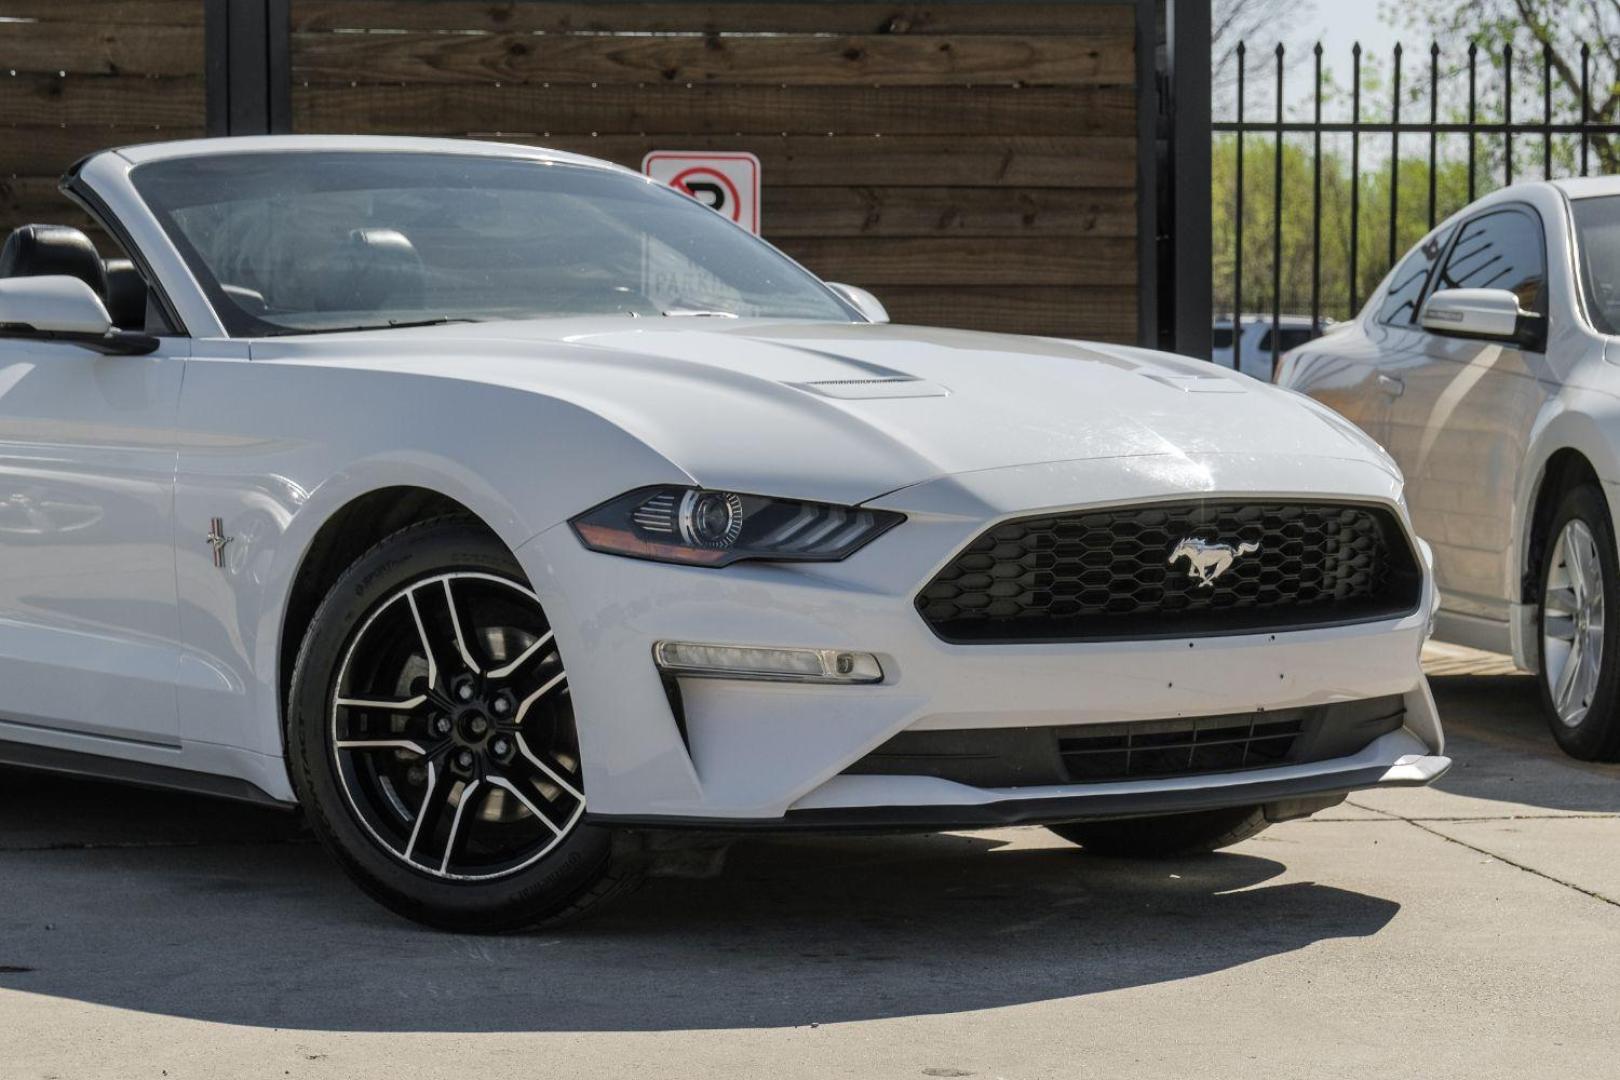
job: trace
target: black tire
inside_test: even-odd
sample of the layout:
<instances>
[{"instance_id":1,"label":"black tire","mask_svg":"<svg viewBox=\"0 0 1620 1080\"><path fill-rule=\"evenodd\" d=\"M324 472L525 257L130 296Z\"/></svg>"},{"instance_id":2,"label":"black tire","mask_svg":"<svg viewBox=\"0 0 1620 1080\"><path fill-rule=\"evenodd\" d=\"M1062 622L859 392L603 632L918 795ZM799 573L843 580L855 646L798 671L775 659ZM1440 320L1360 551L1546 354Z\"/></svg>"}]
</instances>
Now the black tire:
<instances>
[{"instance_id":1,"label":"black tire","mask_svg":"<svg viewBox=\"0 0 1620 1080\"><path fill-rule=\"evenodd\" d=\"M494 537L464 518L441 518L409 526L389 536L359 558L336 582L312 619L295 663L289 700L287 743L292 782L312 829L340 865L369 896L396 913L429 926L459 932L501 932L570 920L635 884L635 864L614 857L613 837L606 830L583 823L583 779L577 814L537 860L505 875L473 880L450 880L410 860L416 831L401 856L362 815L377 812L378 802L351 795L352 751L338 749L338 682L363 630L401 595L438 575L463 573L498 578L528 593L525 578L514 558ZM445 787L458 806L470 799L463 779ZM444 844L446 867L456 846L459 808ZM460 749L445 739L439 783L445 783L450 757ZM407 788L387 785L397 808L406 808ZM514 800L512 816L542 824L539 814L517 809ZM469 816L469 830L488 829L476 812ZM571 732L572 706L564 703L546 708L564 711ZM425 795L415 817L426 820L429 804ZM436 714L419 721L425 728L439 721ZM430 694L426 712L441 708ZM430 771L424 791L437 790ZM415 719L390 719L394 724L417 723ZM411 685L428 690L426 678ZM495 829L508 828L498 816Z\"/></svg>"},{"instance_id":2,"label":"black tire","mask_svg":"<svg viewBox=\"0 0 1620 1080\"><path fill-rule=\"evenodd\" d=\"M1093 855L1126 858L1173 858L1208 853L1249 839L1265 829L1269 823L1261 806L1246 806L1182 814L1116 820L1082 821L1049 826L1051 831Z\"/></svg>"},{"instance_id":3,"label":"black tire","mask_svg":"<svg viewBox=\"0 0 1620 1080\"><path fill-rule=\"evenodd\" d=\"M1578 759L1610 762L1620 760L1620 630L1604 633L1601 649L1593 650L1599 658L1598 673L1590 693L1580 695L1585 710L1577 719L1563 719L1555 699L1557 693L1546 636L1550 617L1547 600L1550 578L1568 559L1560 559L1559 540L1573 521L1585 526L1595 544L1597 561L1602 577L1600 593L1602 611L1620 613L1620 559L1616 553L1615 532L1607 501L1598 487L1588 484L1570 490L1561 498L1541 549L1537 577L1537 643L1541 651L1538 680L1543 708L1555 740L1566 753Z\"/></svg>"}]
</instances>

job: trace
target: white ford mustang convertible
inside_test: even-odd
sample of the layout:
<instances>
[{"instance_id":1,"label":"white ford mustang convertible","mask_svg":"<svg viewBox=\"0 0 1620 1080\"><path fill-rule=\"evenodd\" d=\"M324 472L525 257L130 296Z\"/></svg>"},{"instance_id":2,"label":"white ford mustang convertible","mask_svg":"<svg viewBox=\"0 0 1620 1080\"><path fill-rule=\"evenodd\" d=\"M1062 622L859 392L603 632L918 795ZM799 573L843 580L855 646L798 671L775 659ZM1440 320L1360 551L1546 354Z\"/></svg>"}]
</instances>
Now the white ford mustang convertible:
<instances>
[{"instance_id":1,"label":"white ford mustang convertible","mask_svg":"<svg viewBox=\"0 0 1620 1080\"><path fill-rule=\"evenodd\" d=\"M429 925L482 931L530 925L579 912L632 879L647 829L942 829L1042 823L1091 853L1150 855L1209 851L1372 786L1426 784L1449 765L1419 660L1435 600L1424 547L1411 533L1398 469L1370 440L1321 405L1209 365L1130 348L890 325L869 293L822 281L693 200L604 162L513 146L403 139L261 138L150 145L92 155L62 185L123 252L108 259L78 230L45 224L16 229L0 254L0 761L303 807L315 831L367 893Z\"/></svg>"}]
</instances>

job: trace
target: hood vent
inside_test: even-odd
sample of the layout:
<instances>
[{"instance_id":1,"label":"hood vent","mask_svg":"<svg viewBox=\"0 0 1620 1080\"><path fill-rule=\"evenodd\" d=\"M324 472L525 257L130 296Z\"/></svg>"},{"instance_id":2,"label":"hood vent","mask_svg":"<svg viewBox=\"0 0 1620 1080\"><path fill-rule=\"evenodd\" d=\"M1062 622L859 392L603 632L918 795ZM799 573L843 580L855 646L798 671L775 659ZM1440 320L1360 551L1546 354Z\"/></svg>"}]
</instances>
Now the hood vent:
<instances>
[{"instance_id":1,"label":"hood vent","mask_svg":"<svg viewBox=\"0 0 1620 1080\"><path fill-rule=\"evenodd\" d=\"M949 390L938 384L908 376L821 380L787 384L802 390L830 398L848 400L899 398L941 397L949 395Z\"/></svg>"},{"instance_id":2,"label":"hood vent","mask_svg":"<svg viewBox=\"0 0 1620 1080\"><path fill-rule=\"evenodd\" d=\"M1218 393L1239 394L1248 392L1239 380L1223 376L1183 375L1139 369L1139 373L1144 377L1175 389L1191 393Z\"/></svg>"}]
</instances>

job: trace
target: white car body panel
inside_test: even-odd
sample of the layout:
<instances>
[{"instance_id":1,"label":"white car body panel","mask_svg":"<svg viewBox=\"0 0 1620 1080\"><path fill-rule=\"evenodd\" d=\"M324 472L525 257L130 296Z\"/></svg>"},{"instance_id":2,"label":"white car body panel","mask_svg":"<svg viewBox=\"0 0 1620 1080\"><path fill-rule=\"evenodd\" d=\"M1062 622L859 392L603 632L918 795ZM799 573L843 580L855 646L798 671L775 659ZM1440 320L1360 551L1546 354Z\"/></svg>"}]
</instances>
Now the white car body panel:
<instances>
[{"instance_id":1,"label":"white car body panel","mask_svg":"<svg viewBox=\"0 0 1620 1080\"><path fill-rule=\"evenodd\" d=\"M1613 505L1620 494L1620 377L1615 370L1615 342L1589 325L1581 300L1570 199L1620 194L1620 182L1615 177L1517 184L1479 200L1442 223L1430 236L1442 235L1460 221L1507 206L1527 207L1540 219L1546 246L1549 338L1545 353L1529 353L1510 344L1440 337L1412 326L1394 329L1374 317L1391 283L1386 277L1359 315L1328 336L1283 357L1278 382L1331 405L1387 447L1405 472L1414 528L1434 546L1441 605L1435 632L1443 640L1513 654L1520 668L1534 671L1538 661L1532 633L1536 612L1522 585L1531 568L1530 526L1551 458L1561 451L1576 451L1590 464Z\"/></svg>"},{"instance_id":2,"label":"white car body panel","mask_svg":"<svg viewBox=\"0 0 1620 1080\"><path fill-rule=\"evenodd\" d=\"M0 614L0 685L6 687L4 713L8 724L79 731L110 738L178 745L173 686L182 649L177 624L173 547L174 424L189 341L171 338L157 353L142 357L108 357L63 343L0 341Z\"/></svg>"},{"instance_id":3,"label":"white car body panel","mask_svg":"<svg viewBox=\"0 0 1620 1080\"><path fill-rule=\"evenodd\" d=\"M185 265L128 182L131 167L160 157L247 150L392 149L503 155L612 167L546 151L459 141L305 138L167 144L98 155L80 175L140 249L192 336L167 340L155 358L101 357L63 342L0 345L0 504L24 491L96 506L107 531L28 549L32 564L4 560L7 620L0 623L0 739L234 778L280 802L293 799L282 756L283 651L288 598L319 529L357 498L395 486L437 491L475 512L518 557L552 624L569 673L593 815L763 821L800 808L997 803L1006 793L923 779L838 776L841 769L896 732L908 729L1069 724L1243 712L1402 695L1406 726L1350 759L1298 767L1303 773L1421 784L1444 770L1443 737L1418 661L1434 601L1427 578L1420 609L1398 620L1281 633L1131 642L957 646L939 640L912 605L917 592L958 550L996 521L1038 512L1205 496L1322 497L1387 506L1405 523L1399 471L1373 443L1324 407L1211 365L1124 347L888 325L700 319L554 319L248 340L230 339ZM625 559L584 549L567 519L623 492L661 482L899 510L909 520L840 563L741 563L719 570ZM650 649L660 639L865 650L879 656L887 677L875 686L816 686L683 678L687 733L679 731ZM231 535L218 568L204 537L216 517ZM1019 799L1077 797L1100 786L1018 790ZM80 684L60 702L41 691L51 670ZM1211 782L1196 777L1137 785L1159 793ZM1250 784L1255 772L1215 782Z\"/></svg>"}]
</instances>

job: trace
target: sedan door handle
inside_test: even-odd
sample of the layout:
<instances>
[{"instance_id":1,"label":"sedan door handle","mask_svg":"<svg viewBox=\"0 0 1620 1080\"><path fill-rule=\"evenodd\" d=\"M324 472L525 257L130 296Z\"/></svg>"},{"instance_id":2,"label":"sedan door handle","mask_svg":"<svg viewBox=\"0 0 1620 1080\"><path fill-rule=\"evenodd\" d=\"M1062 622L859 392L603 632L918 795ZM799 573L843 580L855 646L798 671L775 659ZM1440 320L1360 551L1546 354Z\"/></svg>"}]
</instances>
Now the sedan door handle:
<instances>
[{"instance_id":1,"label":"sedan door handle","mask_svg":"<svg viewBox=\"0 0 1620 1080\"><path fill-rule=\"evenodd\" d=\"M1396 376L1380 373L1377 377L1377 384L1380 390L1392 397L1398 397L1402 395L1405 387L1404 380Z\"/></svg>"}]
</instances>

